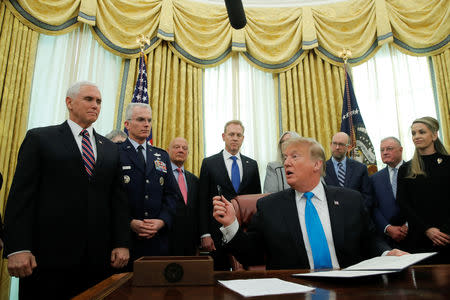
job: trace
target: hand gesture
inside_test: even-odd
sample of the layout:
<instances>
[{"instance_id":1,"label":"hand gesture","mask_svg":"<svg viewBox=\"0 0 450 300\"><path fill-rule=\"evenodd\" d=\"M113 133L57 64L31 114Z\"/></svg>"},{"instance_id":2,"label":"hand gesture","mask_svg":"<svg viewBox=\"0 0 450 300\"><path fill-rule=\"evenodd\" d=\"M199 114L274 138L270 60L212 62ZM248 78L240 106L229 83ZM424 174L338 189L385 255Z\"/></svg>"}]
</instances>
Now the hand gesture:
<instances>
[{"instance_id":1,"label":"hand gesture","mask_svg":"<svg viewBox=\"0 0 450 300\"><path fill-rule=\"evenodd\" d=\"M226 199L222 196L215 196L213 199L213 217L220 223L224 226L228 226L232 224L236 218L236 214L233 205Z\"/></svg>"}]
</instances>

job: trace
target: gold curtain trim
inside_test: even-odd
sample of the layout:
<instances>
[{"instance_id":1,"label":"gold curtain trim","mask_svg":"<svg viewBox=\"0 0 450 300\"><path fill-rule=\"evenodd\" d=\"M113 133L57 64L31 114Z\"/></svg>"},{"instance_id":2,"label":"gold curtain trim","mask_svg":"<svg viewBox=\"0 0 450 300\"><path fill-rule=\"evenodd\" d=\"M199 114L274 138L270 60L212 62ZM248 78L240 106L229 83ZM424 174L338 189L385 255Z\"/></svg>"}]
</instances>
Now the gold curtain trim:
<instances>
[{"instance_id":1,"label":"gold curtain trim","mask_svg":"<svg viewBox=\"0 0 450 300\"><path fill-rule=\"evenodd\" d=\"M302 51L314 49L316 54L328 62L337 65L343 64L338 54L345 48L351 50L353 58L350 64L358 64L368 60L384 43L392 43L402 51L412 55L433 55L441 53L449 48L450 23L448 19L448 0L354 0L325 5L302 7L276 8L246 8L247 24L242 30L235 30L230 26L225 6L184 0L158 0L143 2L128 0L65 0L54 2L43 0L4 0L10 9L23 23L39 32L50 34L60 34L71 30L81 22L94 25L93 32L100 44L108 50L124 58L137 58L139 54L139 47L136 37L141 34L148 36L154 43L144 51L148 53L159 45L158 41L165 40L172 43L170 47L179 58L200 68L215 66L228 58L231 51L247 53L246 58L260 69L271 72L282 71L293 67L299 62L298 55ZM289 66L285 66L286 62L290 62Z\"/></svg>"}]
</instances>

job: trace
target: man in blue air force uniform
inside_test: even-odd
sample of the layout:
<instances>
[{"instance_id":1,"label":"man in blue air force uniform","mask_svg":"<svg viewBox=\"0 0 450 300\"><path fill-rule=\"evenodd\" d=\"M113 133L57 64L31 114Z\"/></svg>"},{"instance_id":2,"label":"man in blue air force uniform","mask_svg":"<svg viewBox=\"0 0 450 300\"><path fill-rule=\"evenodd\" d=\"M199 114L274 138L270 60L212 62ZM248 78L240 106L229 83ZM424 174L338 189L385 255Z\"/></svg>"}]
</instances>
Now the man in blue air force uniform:
<instances>
[{"instance_id":1,"label":"man in blue air force uniform","mask_svg":"<svg viewBox=\"0 0 450 300\"><path fill-rule=\"evenodd\" d=\"M151 129L152 113L150 105L141 103L132 103L127 106L124 124L128 131L129 136L127 140L119 145L120 158L122 166L123 179L127 190L131 217L130 224L132 232L131 263L140 257L146 255L168 255L168 230L172 224L172 217L175 211L176 185L172 172L170 160L166 151L149 145L146 141Z\"/></svg>"}]
</instances>

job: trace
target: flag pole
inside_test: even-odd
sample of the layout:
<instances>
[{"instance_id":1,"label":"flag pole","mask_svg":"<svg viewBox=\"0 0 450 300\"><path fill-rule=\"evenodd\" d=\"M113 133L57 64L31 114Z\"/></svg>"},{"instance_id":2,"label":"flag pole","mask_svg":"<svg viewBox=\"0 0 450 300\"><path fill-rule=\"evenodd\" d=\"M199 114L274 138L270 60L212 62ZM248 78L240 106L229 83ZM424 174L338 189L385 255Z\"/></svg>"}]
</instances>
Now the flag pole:
<instances>
[{"instance_id":1,"label":"flag pole","mask_svg":"<svg viewBox=\"0 0 450 300\"><path fill-rule=\"evenodd\" d=\"M348 74L348 59L351 58L352 54L351 50L346 48L343 48L339 55L343 60L344 64L345 80L345 91L347 94L347 104L346 102L348 112L351 112L352 110L351 104L350 97L349 83L347 79L349 75ZM350 146L348 151L348 155L353 159L355 158L356 140L356 135L354 127L352 114L350 113L348 119L348 120L350 127Z\"/></svg>"}]
</instances>

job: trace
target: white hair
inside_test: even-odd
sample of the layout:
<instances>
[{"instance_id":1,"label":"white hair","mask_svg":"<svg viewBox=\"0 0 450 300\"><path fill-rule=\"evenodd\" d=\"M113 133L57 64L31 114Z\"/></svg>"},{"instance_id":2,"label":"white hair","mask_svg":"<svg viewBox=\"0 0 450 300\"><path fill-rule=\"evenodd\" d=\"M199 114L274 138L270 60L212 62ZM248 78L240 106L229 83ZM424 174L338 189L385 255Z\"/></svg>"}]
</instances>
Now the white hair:
<instances>
[{"instance_id":1,"label":"white hair","mask_svg":"<svg viewBox=\"0 0 450 300\"><path fill-rule=\"evenodd\" d=\"M131 120L132 118L133 111L135 107L144 107L148 109L149 109L150 113L152 112L150 105L145 103L134 102L129 104L128 105L126 109L125 116L125 120Z\"/></svg>"},{"instance_id":2,"label":"white hair","mask_svg":"<svg viewBox=\"0 0 450 300\"><path fill-rule=\"evenodd\" d=\"M81 86L91 86L95 87L99 90L100 90L96 84L92 82L88 81L78 81L69 87L66 94L66 97L74 98L79 94Z\"/></svg>"}]
</instances>

